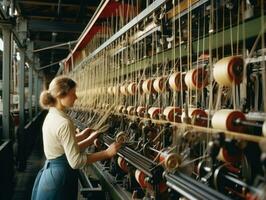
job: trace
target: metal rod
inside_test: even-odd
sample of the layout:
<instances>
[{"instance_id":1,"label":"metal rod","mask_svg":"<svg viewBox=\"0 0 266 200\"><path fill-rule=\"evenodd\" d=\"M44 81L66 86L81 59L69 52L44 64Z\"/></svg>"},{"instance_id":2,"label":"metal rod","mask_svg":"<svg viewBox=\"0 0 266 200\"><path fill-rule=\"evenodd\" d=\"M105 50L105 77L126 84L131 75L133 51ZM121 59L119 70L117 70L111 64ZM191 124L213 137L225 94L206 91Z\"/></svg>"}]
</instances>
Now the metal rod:
<instances>
[{"instance_id":1,"label":"metal rod","mask_svg":"<svg viewBox=\"0 0 266 200\"><path fill-rule=\"evenodd\" d=\"M34 53L42 51L51 49L64 46L71 45L77 43L77 40L72 40L74 41L71 41L64 43L59 44L46 47L38 49L33 50Z\"/></svg>"},{"instance_id":2,"label":"metal rod","mask_svg":"<svg viewBox=\"0 0 266 200\"><path fill-rule=\"evenodd\" d=\"M179 193L190 199L198 199L215 200L213 199L222 200L227 200L231 199L222 194L191 178L181 173L172 174L168 173L165 173L165 177L167 181L167 185L178 192Z\"/></svg>"},{"instance_id":3,"label":"metal rod","mask_svg":"<svg viewBox=\"0 0 266 200\"><path fill-rule=\"evenodd\" d=\"M37 68L37 70L41 70L45 68L47 68L59 63L60 62L62 61L60 60L58 61L57 61L53 63L49 64L39 68Z\"/></svg>"}]
</instances>

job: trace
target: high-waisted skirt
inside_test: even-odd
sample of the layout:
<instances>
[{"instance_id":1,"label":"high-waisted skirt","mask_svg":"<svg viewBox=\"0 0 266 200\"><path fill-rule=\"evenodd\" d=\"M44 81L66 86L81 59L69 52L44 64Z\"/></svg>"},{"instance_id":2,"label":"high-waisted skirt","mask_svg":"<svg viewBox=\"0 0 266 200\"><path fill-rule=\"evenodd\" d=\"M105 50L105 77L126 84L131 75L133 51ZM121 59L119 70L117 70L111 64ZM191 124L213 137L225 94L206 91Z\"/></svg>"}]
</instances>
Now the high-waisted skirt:
<instances>
[{"instance_id":1,"label":"high-waisted skirt","mask_svg":"<svg viewBox=\"0 0 266 200\"><path fill-rule=\"evenodd\" d=\"M46 160L44 167L40 170L35 180L34 186L33 187L31 200L35 200L73 200L77 199L78 183L78 171L71 168L67 160L65 154L55 159Z\"/></svg>"}]
</instances>

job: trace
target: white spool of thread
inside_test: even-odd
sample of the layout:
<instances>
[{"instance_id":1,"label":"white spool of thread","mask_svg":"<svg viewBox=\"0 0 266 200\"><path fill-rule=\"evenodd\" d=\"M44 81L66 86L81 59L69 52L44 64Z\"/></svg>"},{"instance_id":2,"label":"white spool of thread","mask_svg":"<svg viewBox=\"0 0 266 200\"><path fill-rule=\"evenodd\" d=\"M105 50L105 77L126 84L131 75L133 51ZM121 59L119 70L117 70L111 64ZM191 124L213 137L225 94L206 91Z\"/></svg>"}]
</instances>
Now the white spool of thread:
<instances>
[{"instance_id":1,"label":"white spool of thread","mask_svg":"<svg viewBox=\"0 0 266 200\"><path fill-rule=\"evenodd\" d=\"M154 80L153 85L153 87L156 92L159 93L163 93L165 91L166 87L166 77L158 77Z\"/></svg>"},{"instance_id":2,"label":"white spool of thread","mask_svg":"<svg viewBox=\"0 0 266 200\"><path fill-rule=\"evenodd\" d=\"M121 86L120 87L120 93L125 96L127 96L129 94L127 90L128 85L129 84L125 83Z\"/></svg>"},{"instance_id":3,"label":"white spool of thread","mask_svg":"<svg viewBox=\"0 0 266 200\"><path fill-rule=\"evenodd\" d=\"M208 117L207 113L203 110L198 108L188 108L188 117L195 120L193 122L194 125L206 127L207 125L207 121L206 119L202 119L199 117L206 118ZM185 122L185 112L183 112L182 115L181 119L184 124Z\"/></svg>"},{"instance_id":4,"label":"white spool of thread","mask_svg":"<svg viewBox=\"0 0 266 200\"><path fill-rule=\"evenodd\" d=\"M216 63L214 64L213 75L216 82L220 85L227 86L231 86L233 83L238 84L242 82L243 75L243 71L244 61L242 57L238 56L228 56L230 57L226 57L220 60Z\"/></svg>"},{"instance_id":5,"label":"white spool of thread","mask_svg":"<svg viewBox=\"0 0 266 200\"><path fill-rule=\"evenodd\" d=\"M208 82L208 78L207 74L208 74L206 70L203 69L205 68L196 68L198 69L193 69L187 72L187 74L185 76L185 82L188 88L192 90L201 89L206 86Z\"/></svg>"},{"instance_id":6,"label":"white spool of thread","mask_svg":"<svg viewBox=\"0 0 266 200\"><path fill-rule=\"evenodd\" d=\"M125 107L124 105L118 105L116 108L116 112L121 113L122 113L122 112Z\"/></svg>"},{"instance_id":7,"label":"white spool of thread","mask_svg":"<svg viewBox=\"0 0 266 200\"><path fill-rule=\"evenodd\" d=\"M155 90L153 86L153 81L155 80L151 79L146 79L148 80L144 80L142 87L144 93L146 94L150 94L155 92Z\"/></svg>"},{"instance_id":8,"label":"white spool of thread","mask_svg":"<svg viewBox=\"0 0 266 200\"><path fill-rule=\"evenodd\" d=\"M242 112L230 109L222 109L216 112L215 112L212 118L212 127L216 129L226 130L239 132L243 132L245 127L244 126L239 124L235 124L235 120L237 119L244 120L246 119L244 114Z\"/></svg>"},{"instance_id":9,"label":"white spool of thread","mask_svg":"<svg viewBox=\"0 0 266 200\"><path fill-rule=\"evenodd\" d=\"M135 107L136 106L129 106L128 105L127 110L128 115L134 115Z\"/></svg>"},{"instance_id":10,"label":"white spool of thread","mask_svg":"<svg viewBox=\"0 0 266 200\"><path fill-rule=\"evenodd\" d=\"M127 88L128 93L131 95L135 95L137 92L137 84L134 82L133 82L129 84Z\"/></svg>"},{"instance_id":11,"label":"white spool of thread","mask_svg":"<svg viewBox=\"0 0 266 200\"><path fill-rule=\"evenodd\" d=\"M169 78L169 85L172 90L177 91L186 90L187 88L187 87L184 80L185 76L185 74L182 74L182 89L181 86L181 74L180 72L176 72L172 74L171 75Z\"/></svg>"},{"instance_id":12,"label":"white spool of thread","mask_svg":"<svg viewBox=\"0 0 266 200\"><path fill-rule=\"evenodd\" d=\"M176 122L180 123L181 121L182 109L177 107L169 106L170 107L166 107L163 112L163 114L165 117L165 118L167 121Z\"/></svg>"},{"instance_id":13,"label":"white spool of thread","mask_svg":"<svg viewBox=\"0 0 266 200\"><path fill-rule=\"evenodd\" d=\"M160 112L161 114L161 109L158 107L151 107L150 109L149 107L148 114L149 114L151 119L158 119L159 117Z\"/></svg>"},{"instance_id":14,"label":"white spool of thread","mask_svg":"<svg viewBox=\"0 0 266 200\"><path fill-rule=\"evenodd\" d=\"M120 86L113 86L112 90L114 95L119 95L120 93Z\"/></svg>"}]
</instances>

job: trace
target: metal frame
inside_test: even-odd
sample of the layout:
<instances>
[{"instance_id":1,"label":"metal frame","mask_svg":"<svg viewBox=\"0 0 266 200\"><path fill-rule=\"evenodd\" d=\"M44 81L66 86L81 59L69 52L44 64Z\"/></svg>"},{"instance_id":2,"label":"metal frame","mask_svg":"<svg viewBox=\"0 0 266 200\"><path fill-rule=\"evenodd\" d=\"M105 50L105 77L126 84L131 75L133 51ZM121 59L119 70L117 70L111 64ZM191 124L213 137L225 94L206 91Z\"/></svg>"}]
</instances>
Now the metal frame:
<instances>
[{"instance_id":1,"label":"metal frame","mask_svg":"<svg viewBox=\"0 0 266 200\"><path fill-rule=\"evenodd\" d=\"M93 163L90 167L95 173L100 180L104 188L108 189L109 194L111 195L113 199L120 200L131 200L132 198L129 192L128 192L120 186L119 185L115 179L98 163L100 162Z\"/></svg>"},{"instance_id":2,"label":"metal frame","mask_svg":"<svg viewBox=\"0 0 266 200\"><path fill-rule=\"evenodd\" d=\"M213 49L221 47L223 45L229 45L231 40L224 41L224 42L218 38L222 38L222 34L224 34L224 37L230 37L230 29L228 29L223 32L222 31L205 37L205 38L201 39L198 41L194 41L192 44L192 50L194 53L197 49L197 44L199 44L199 52L203 52L209 49L209 42L213 43L211 44ZM249 38L254 37L259 33L257 32L261 32L261 17L245 22L245 24L240 24L239 27L236 26L232 28L233 36L233 42L237 42L237 29L241 30L245 27L246 34L245 39ZM185 56L187 56L186 44L182 44L181 47L181 54L180 52L180 48L178 45L175 49L171 49L157 54L158 60L159 63L163 61L163 59L166 60L173 60L173 51L175 51L176 58L180 57L180 55ZM125 73L132 73L133 71L137 71L146 68L151 62L151 57L147 57L135 63L128 65L124 71L124 74L121 74L121 76L125 75ZM240 41L244 39L244 35L240 34L238 40ZM114 77L115 72L114 71L110 74L110 78ZM262 28L264 28L264 33L266 30L266 25ZM264 17L266 21L266 16L264 16Z\"/></svg>"},{"instance_id":3,"label":"metal frame","mask_svg":"<svg viewBox=\"0 0 266 200\"><path fill-rule=\"evenodd\" d=\"M10 118L10 81L11 61L11 51L12 35L11 26L6 25L8 26L2 26L2 31L4 47L3 52L3 86L2 90L3 110L3 117L2 121L3 125L3 138L5 139L9 139L10 127L10 122L9 124Z\"/></svg>"},{"instance_id":4,"label":"metal frame","mask_svg":"<svg viewBox=\"0 0 266 200\"><path fill-rule=\"evenodd\" d=\"M189 12L197 8L205 3L209 1L210 0L203 0L199 1L193 4L190 9L187 9L185 10L173 17L172 21L175 21L179 18L185 15Z\"/></svg>"},{"instance_id":5,"label":"metal frame","mask_svg":"<svg viewBox=\"0 0 266 200\"><path fill-rule=\"evenodd\" d=\"M19 71L18 77L19 81L18 93L19 95L19 135L20 135L19 139L22 140L18 143L23 145L21 146L23 147L25 143L24 134L24 128L25 118L24 114L25 106L25 81L24 83L25 77L25 51L20 51ZM23 149L22 147L21 151Z\"/></svg>"},{"instance_id":6,"label":"metal frame","mask_svg":"<svg viewBox=\"0 0 266 200\"><path fill-rule=\"evenodd\" d=\"M167 1L165 0L156 0L145 9L138 15L134 18L127 24L125 26L112 36L99 47L94 51L85 59L76 67L73 69L75 70L79 68L79 67L83 65L83 63L87 62L91 59L98 53L109 45L120 37L133 27L150 15L150 14L164 3Z\"/></svg>"}]
</instances>

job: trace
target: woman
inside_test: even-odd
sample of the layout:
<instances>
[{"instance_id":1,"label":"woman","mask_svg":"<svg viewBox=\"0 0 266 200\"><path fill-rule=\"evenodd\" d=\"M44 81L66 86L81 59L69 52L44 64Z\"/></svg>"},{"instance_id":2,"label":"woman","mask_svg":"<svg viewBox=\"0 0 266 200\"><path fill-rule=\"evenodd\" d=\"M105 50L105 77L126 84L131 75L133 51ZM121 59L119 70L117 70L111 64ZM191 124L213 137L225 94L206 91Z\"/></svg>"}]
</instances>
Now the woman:
<instances>
[{"instance_id":1,"label":"woman","mask_svg":"<svg viewBox=\"0 0 266 200\"><path fill-rule=\"evenodd\" d=\"M49 86L48 90L42 92L40 96L40 103L43 108L50 109L44 121L42 129L43 133L43 140L44 152L47 159L43 168L38 174L33 187L32 196L32 200L53 199L66 199L73 200L77 198L78 177L78 173L77 169L84 167L86 164L90 164L97 161L110 158L115 155L120 147L120 143L114 143L110 145L108 149L95 153L90 154L81 152L82 150L93 143L93 141L98 135L97 131L94 132L88 128L81 132L75 135L75 128L71 120L64 111L68 108L72 107L77 98L76 93L76 84L72 79L62 76L53 79Z\"/></svg>"}]
</instances>

